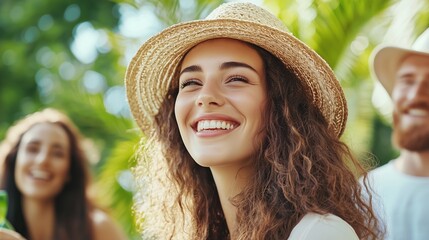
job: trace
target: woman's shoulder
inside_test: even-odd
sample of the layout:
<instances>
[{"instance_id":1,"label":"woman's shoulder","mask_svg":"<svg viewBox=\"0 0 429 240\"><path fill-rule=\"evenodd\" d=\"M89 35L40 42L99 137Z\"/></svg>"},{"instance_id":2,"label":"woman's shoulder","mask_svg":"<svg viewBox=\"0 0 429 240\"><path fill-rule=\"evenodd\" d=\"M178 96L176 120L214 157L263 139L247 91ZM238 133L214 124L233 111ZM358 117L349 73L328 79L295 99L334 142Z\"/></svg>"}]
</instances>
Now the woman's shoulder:
<instances>
[{"instance_id":1,"label":"woman's shoulder","mask_svg":"<svg viewBox=\"0 0 429 240\"><path fill-rule=\"evenodd\" d=\"M91 212L90 216L92 223L93 221L95 240L123 240L127 239L127 238L124 232L116 222L107 214L101 210L99 209L93 209Z\"/></svg>"},{"instance_id":2,"label":"woman's shoulder","mask_svg":"<svg viewBox=\"0 0 429 240\"><path fill-rule=\"evenodd\" d=\"M324 214L324 215L313 213L307 213L301 220L294 228L291 233L289 240L315 240L313 239L322 240L357 240L359 239L356 233L352 227L345 221L339 217L335 215L331 214Z\"/></svg>"}]
</instances>

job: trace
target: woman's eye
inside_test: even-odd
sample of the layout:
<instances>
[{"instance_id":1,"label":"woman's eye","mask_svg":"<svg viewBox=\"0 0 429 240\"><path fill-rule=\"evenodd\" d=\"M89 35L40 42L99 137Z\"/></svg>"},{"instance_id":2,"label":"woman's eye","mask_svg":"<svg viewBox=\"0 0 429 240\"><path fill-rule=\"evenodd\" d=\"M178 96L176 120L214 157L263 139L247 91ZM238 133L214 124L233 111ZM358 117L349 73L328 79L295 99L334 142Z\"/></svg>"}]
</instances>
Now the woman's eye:
<instances>
[{"instance_id":1,"label":"woman's eye","mask_svg":"<svg viewBox=\"0 0 429 240\"><path fill-rule=\"evenodd\" d=\"M194 79L188 79L190 80L186 80L181 83L180 84L180 89L182 89L188 86L195 85L200 85L202 84L198 81Z\"/></svg>"},{"instance_id":2,"label":"woman's eye","mask_svg":"<svg viewBox=\"0 0 429 240\"><path fill-rule=\"evenodd\" d=\"M27 146L27 152L32 153L37 153L39 151L39 147L35 145L31 145Z\"/></svg>"},{"instance_id":3,"label":"woman's eye","mask_svg":"<svg viewBox=\"0 0 429 240\"><path fill-rule=\"evenodd\" d=\"M249 82L248 79L242 76L232 76L227 79L227 83L234 82L238 82L236 81L241 82L247 83Z\"/></svg>"},{"instance_id":4,"label":"woman's eye","mask_svg":"<svg viewBox=\"0 0 429 240\"><path fill-rule=\"evenodd\" d=\"M58 158L62 158L65 157L65 153L62 151L55 151L51 154L54 154L52 155Z\"/></svg>"}]
</instances>

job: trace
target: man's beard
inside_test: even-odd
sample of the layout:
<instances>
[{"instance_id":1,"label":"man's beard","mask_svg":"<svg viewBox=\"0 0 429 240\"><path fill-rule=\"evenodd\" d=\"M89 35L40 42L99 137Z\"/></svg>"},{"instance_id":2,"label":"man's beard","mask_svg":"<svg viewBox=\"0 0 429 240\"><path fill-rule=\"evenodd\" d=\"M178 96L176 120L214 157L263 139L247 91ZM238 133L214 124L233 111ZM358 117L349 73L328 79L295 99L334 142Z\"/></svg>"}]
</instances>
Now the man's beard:
<instances>
[{"instance_id":1,"label":"man's beard","mask_svg":"<svg viewBox=\"0 0 429 240\"><path fill-rule=\"evenodd\" d=\"M393 118L393 122L394 126L393 131L393 141L396 146L400 148L406 149L410 151L415 151L417 152L429 150L429 124L423 126L419 125L415 125L404 128L401 123L401 119L400 114L394 111Z\"/></svg>"}]
</instances>

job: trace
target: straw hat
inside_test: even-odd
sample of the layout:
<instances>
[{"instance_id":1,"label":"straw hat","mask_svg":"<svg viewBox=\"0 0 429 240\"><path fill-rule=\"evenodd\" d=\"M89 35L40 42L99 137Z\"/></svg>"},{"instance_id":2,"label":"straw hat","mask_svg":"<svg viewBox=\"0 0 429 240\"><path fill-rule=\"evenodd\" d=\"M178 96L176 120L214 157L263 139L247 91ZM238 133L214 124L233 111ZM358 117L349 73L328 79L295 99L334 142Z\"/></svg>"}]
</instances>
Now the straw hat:
<instances>
[{"instance_id":1,"label":"straw hat","mask_svg":"<svg viewBox=\"0 0 429 240\"><path fill-rule=\"evenodd\" d=\"M399 66L402 60L407 56L411 54L421 55L429 57L429 28L419 36L414 43L411 48L403 48L391 46L385 46L381 45L376 48L370 58L370 64L372 73L380 82L384 87L389 94L391 95L397 72Z\"/></svg>"},{"instance_id":2,"label":"straw hat","mask_svg":"<svg viewBox=\"0 0 429 240\"><path fill-rule=\"evenodd\" d=\"M340 136L344 130L347 117L347 105L343 91L331 68L318 54L292 35L279 19L262 8L250 3L235 3L223 4L217 8L205 19L180 23L167 28L144 43L132 59L127 70L125 80L128 101L133 115L140 128L147 133L151 131L152 124L161 104L166 97L172 81L177 81L173 78L183 56L194 46L206 40L218 38L228 38L242 40L262 47L280 59L303 83L314 104L318 107L335 133Z\"/></svg>"}]
</instances>

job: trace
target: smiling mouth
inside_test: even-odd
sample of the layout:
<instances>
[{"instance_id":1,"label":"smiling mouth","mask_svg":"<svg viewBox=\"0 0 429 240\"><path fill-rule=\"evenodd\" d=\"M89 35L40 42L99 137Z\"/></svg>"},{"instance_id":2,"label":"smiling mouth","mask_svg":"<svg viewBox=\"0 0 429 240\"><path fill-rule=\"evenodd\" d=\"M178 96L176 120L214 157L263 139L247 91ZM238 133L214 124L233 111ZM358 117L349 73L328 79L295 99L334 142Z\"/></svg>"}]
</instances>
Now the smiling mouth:
<instances>
[{"instance_id":1,"label":"smiling mouth","mask_svg":"<svg viewBox=\"0 0 429 240\"><path fill-rule=\"evenodd\" d=\"M216 120L202 120L197 123L196 131L199 132L209 130L231 130L237 127L239 125L233 122Z\"/></svg>"},{"instance_id":2,"label":"smiling mouth","mask_svg":"<svg viewBox=\"0 0 429 240\"><path fill-rule=\"evenodd\" d=\"M409 115L417 117L425 117L429 116L429 112L427 110L419 109L411 109L406 113Z\"/></svg>"},{"instance_id":3,"label":"smiling mouth","mask_svg":"<svg viewBox=\"0 0 429 240\"><path fill-rule=\"evenodd\" d=\"M39 170L32 170L30 173L31 176L36 179L43 180L49 180L50 178L50 174L48 172Z\"/></svg>"}]
</instances>

